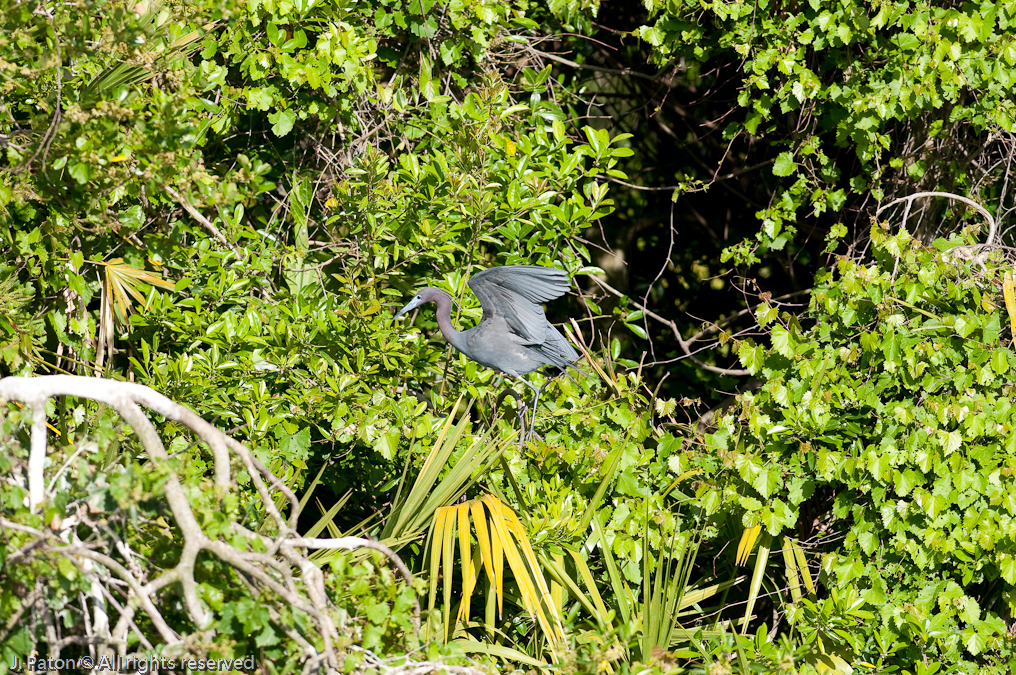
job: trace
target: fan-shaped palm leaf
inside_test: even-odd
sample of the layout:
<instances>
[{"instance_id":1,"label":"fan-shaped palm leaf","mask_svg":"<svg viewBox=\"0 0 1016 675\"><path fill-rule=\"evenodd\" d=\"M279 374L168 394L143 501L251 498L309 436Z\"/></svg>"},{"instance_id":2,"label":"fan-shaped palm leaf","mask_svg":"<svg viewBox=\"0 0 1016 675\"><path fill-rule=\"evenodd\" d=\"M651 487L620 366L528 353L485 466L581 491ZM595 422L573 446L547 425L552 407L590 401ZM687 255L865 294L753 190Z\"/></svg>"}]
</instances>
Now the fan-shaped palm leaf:
<instances>
[{"instance_id":1,"label":"fan-shaped palm leaf","mask_svg":"<svg viewBox=\"0 0 1016 675\"><path fill-rule=\"evenodd\" d=\"M116 326L125 326L133 308L132 299L138 302L144 302L145 298L139 287L144 284L170 290L174 290L174 284L165 280L146 270L133 268L121 259L116 258L100 264L105 266L100 306L99 334L96 367L101 368L106 359L112 357L114 335Z\"/></svg>"},{"instance_id":2,"label":"fan-shaped palm leaf","mask_svg":"<svg viewBox=\"0 0 1016 675\"><path fill-rule=\"evenodd\" d=\"M504 593L504 561L508 563L525 609L541 629L554 653L565 633L560 621L560 609L555 603L522 523L512 509L491 494L481 498L437 509L430 537L430 608L433 613L436 602L439 579L443 580L444 620L446 636L454 635L469 618L472 594L476 586L480 570L485 571L490 582L490 592L495 594L499 613L503 609ZM451 585L455 570L453 541L457 536L461 562L462 596L454 626L451 621ZM472 549L472 536L476 536L477 550ZM470 530L470 518L475 529Z\"/></svg>"},{"instance_id":3,"label":"fan-shaped palm leaf","mask_svg":"<svg viewBox=\"0 0 1016 675\"><path fill-rule=\"evenodd\" d=\"M130 87L144 82L154 77L158 71L177 58L187 56L199 47L195 43L208 31L214 27L214 23L208 23L199 30L194 30L171 41L165 32L161 38L151 41L150 55L154 54L151 67L124 62L111 65L97 75L81 91L81 101L93 101L122 87ZM144 10L138 13L138 27L147 31L153 30L153 24L160 26L165 23L169 16L168 10L156 3L139 3L138 7Z\"/></svg>"}]
</instances>

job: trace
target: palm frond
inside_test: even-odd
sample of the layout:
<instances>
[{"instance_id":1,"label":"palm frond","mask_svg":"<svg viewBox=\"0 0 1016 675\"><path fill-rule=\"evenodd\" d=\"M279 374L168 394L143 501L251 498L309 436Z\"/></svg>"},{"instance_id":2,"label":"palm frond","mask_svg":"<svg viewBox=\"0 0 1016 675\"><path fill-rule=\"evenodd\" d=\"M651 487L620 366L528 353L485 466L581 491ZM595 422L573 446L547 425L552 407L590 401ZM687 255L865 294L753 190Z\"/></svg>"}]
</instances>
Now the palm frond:
<instances>
[{"instance_id":1,"label":"palm frond","mask_svg":"<svg viewBox=\"0 0 1016 675\"><path fill-rule=\"evenodd\" d=\"M116 326L126 326L128 317L134 310L132 300L142 304L146 298L139 288L143 284L168 290L174 290L174 284L165 280L146 270L132 267L119 258L99 263L104 266L103 284L100 299L100 313L96 368L101 369L106 359L112 357L113 349L113 342Z\"/></svg>"},{"instance_id":2,"label":"palm frond","mask_svg":"<svg viewBox=\"0 0 1016 675\"><path fill-rule=\"evenodd\" d=\"M379 538L395 548L414 538L430 524L437 509L454 502L466 492L475 482L475 477L483 474L500 456L504 450L512 441L514 437L496 438L494 428L489 429L480 436L473 437L469 446L457 462L443 476L452 454L462 438L469 420L468 410L472 406L471 401L453 428L454 415L449 415L411 488L406 493L401 480L395 504L385 523ZM461 397L451 409L456 410L461 402Z\"/></svg>"},{"instance_id":3,"label":"palm frond","mask_svg":"<svg viewBox=\"0 0 1016 675\"><path fill-rule=\"evenodd\" d=\"M772 543L772 537L769 533L765 533L760 537L755 566L749 588L748 600L742 625L742 634L746 633L761 587ZM750 553L750 548L745 554L745 561Z\"/></svg>"},{"instance_id":4,"label":"palm frond","mask_svg":"<svg viewBox=\"0 0 1016 675\"><path fill-rule=\"evenodd\" d=\"M112 64L97 75L81 90L80 97L83 102L93 102L119 89L138 85L152 79L161 70L178 58L187 57L198 48L196 42L205 34L214 27L215 23L208 23L198 30L191 31L169 42L167 31L162 36L149 42L149 50L147 56L151 56L152 67L126 62ZM163 24L168 17L168 10L158 11L160 7L153 2L146 12L138 17L139 28L153 30L152 23Z\"/></svg>"},{"instance_id":5,"label":"palm frond","mask_svg":"<svg viewBox=\"0 0 1016 675\"><path fill-rule=\"evenodd\" d=\"M439 581L443 588L443 616L446 639L456 634L469 619L472 594L476 587L480 570L484 570L490 583L489 592L496 596L499 613L503 606L505 594L504 561L508 563L523 606L540 628L556 658L559 643L564 638L564 629L560 621L560 608L555 604L540 564L521 522L513 510L492 494L468 502L439 508L435 514L429 542L430 550L430 610L434 612ZM458 537L463 593L454 623L451 619L451 586L455 570L453 541ZM479 555L472 552L471 537L476 536Z\"/></svg>"}]
</instances>

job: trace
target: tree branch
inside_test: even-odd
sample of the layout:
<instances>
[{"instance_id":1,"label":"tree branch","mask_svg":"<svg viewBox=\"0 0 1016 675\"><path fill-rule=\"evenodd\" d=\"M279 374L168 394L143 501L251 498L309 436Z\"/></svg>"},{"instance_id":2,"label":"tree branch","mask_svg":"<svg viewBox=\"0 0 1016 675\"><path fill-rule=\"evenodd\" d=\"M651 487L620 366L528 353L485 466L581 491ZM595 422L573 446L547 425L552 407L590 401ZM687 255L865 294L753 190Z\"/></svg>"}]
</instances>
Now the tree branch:
<instances>
[{"instance_id":1,"label":"tree branch","mask_svg":"<svg viewBox=\"0 0 1016 675\"><path fill-rule=\"evenodd\" d=\"M236 249L215 225L201 214L190 202L171 187L167 185L164 187L165 191L197 221L217 239L224 245L232 249Z\"/></svg>"},{"instance_id":2,"label":"tree branch","mask_svg":"<svg viewBox=\"0 0 1016 675\"><path fill-rule=\"evenodd\" d=\"M657 321L670 328L687 358L704 370L730 376L748 376L752 373L745 369L726 369L706 364L692 354L688 342L683 337L675 322L667 319L655 313L636 301L629 298L632 305L645 313L645 315ZM587 276L605 290L620 298L629 297L593 275Z\"/></svg>"},{"instance_id":3,"label":"tree branch","mask_svg":"<svg viewBox=\"0 0 1016 675\"><path fill-rule=\"evenodd\" d=\"M205 550L252 581L251 587L261 586L272 593L261 599L298 609L312 618L323 644L320 652L310 647L316 641L290 635L307 654L308 664L326 662L328 671L337 671L340 657L337 650L340 634L334 621L321 570L298 549L374 549L386 555L411 588L412 574L396 553L382 543L356 537L329 539L294 537L300 504L293 492L242 445L189 410L145 386L66 374L31 378L11 377L0 379L0 402L17 401L28 403L33 413L32 429L30 492L45 484L46 434L45 406L50 397L67 396L96 400L114 408L134 431L151 462L159 463L168 475L161 487L176 525L183 534L181 556L176 565L145 584L145 574L123 547L117 548L127 561L127 566L92 546L68 542L47 528L39 529L0 518L0 527L26 534L35 539L8 556L8 565L27 562L36 554L55 554L68 558L94 581L105 577L100 574L101 566L127 586L131 601L122 606L102 587L102 592L121 615L111 635L106 626L104 636L88 636L88 644L123 644L128 630L134 629L148 649L151 645L133 620L136 605L141 607L164 642L176 648L188 648L161 615L155 601L166 588L179 582L188 616L197 626L206 626L213 617L201 603L194 574L197 556ZM234 530L259 541L268 553L240 551L227 540L213 539L203 530L190 506L186 491L171 464L162 440L139 404L187 427L213 450L215 488L224 498L235 485L230 478L230 449L241 458L257 489L263 508L275 519L279 533L274 537L260 535L233 521ZM281 517L264 479L292 502L292 513L288 522ZM81 505L77 514L54 526L66 533L81 523L88 525L88 504ZM419 602L415 597L414 629L420 633ZM53 624L51 646L60 639ZM291 571L300 570L299 582Z\"/></svg>"},{"instance_id":4,"label":"tree branch","mask_svg":"<svg viewBox=\"0 0 1016 675\"><path fill-rule=\"evenodd\" d=\"M991 246L994 242L997 226L995 220L985 207L970 199L962 196L947 192L930 191L916 193L896 199L878 208L876 212L876 217L890 207L902 202L907 202L906 213L909 214L910 206L913 201L919 198L928 197L941 197L958 201L966 204L982 215L988 223L989 227L989 232L986 242L981 246ZM906 221L906 214L904 218L904 226Z\"/></svg>"},{"instance_id":5,"label":"tree branch","mask_svg":"<svg viewBox=\"0 0 1016 675\"><path fill-rule=\"evenodd\" d=\"M554 54L538 50L530 46L525 47L531 54L540 58L545 58L552 61L578 69L617 75L634 77L654 82L660 79L669 68L661 69L656 75L651 75L627 68L621 69L615 69L586 64L581 64L576 62Z\"/></svg>"}]
</instances>

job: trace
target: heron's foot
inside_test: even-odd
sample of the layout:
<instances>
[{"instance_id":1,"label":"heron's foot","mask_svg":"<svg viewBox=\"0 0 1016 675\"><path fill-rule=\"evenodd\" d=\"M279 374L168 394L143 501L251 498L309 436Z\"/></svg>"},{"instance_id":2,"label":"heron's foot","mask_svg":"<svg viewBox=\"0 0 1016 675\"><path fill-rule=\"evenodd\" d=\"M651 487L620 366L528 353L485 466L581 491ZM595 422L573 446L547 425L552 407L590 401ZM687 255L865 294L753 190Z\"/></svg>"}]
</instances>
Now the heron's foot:
<instances>
[{"instance_id":1,"label":"heron's foot","mask_svg":"<svg viewBox=\"0 0 1016 675\"><path fill-rule=\"evenodd\" d=\"M535 408L530 408L529 413L530 420L529 421L528 430L525 425L521 427L524 440L527 443L535 437L539 437L535 431Z\"/></svg>"},{"instance_id":2,"label":"heron's foot","mask_svg":"<svg viewBox=\"0 0 1016 675\"><path fill-rule=\"evenodd\" d=\"M527 420L520 418L520 445L531 442L534 440L543 440L543 437L535 431L535 420L536 408L529 404L525 409L528 414L528 426L526 423Z\"/></svg>"},{"instance_id":3,"label":"heron's foot","mask_svg":"<svg viewBox=\"0 0 1016 675\"><path fill-rule=\"evenodd\" d=\"M534 392L533 398L527 401L514 390L510 388L504 389L497 398L494 409L499 409L504 400L509 396L515 399L516 405L516 414L519 426L519 442L520 448L534 438L543 439L535 433L535 416L541 393L549 381L539 388L534 387L523 379L522 381L532 388Z\"/></svg>"},{"instance_id":4,"label":"heron's foot","mask_svg":"<svg viewBox=\"0 0 1016 675\"><path fill-rule=\"evenodd\" d=\"M525 427L522 428L524 438L527 442L535 436L535 417L539 402L540 396L545 387L549 384L550 380L548 378L541 387L537 388L525 380L521 380L533 389L534 395L530 402L525 405L529 412L530 416L528 434L525 430Z\"/></svg>"}]
</instances>

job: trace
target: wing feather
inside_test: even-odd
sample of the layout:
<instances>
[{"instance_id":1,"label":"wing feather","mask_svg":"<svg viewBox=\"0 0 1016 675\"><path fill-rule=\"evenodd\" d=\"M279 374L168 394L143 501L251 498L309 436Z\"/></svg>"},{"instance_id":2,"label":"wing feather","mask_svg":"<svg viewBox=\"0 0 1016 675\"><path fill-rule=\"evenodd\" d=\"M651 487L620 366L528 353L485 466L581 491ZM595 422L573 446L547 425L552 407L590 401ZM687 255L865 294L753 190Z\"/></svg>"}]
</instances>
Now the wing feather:
<instances>
[{"instance_id":1,"label":"wing feather","mask_svg":"<svg viewBox=\"0 0 1016 675\"><path fill-rule=\"evenodd\" d=\"M515 265L490 268L474 275L467 281L470 287L479 298L485 287L501 287L519 295L532 303L542 303L558 298L569 290L571 285L565 272L556 268L525 265Z\"/></svg>"},{"instance_id":2,"label":"wing feather","mask_svg":"<svg viewBox=\"0 0 1016 675\"><path fill-rule=\"evenodd\" d=\"M473 275L467 282L479 300L483 309L481 323L495 315L503 316L511 330L521 339L520 343L526 345L543 345L553 332L570 349L566 342L547 320L540 303L556 299L568 291L570 286L567 275L561 270L548 267L516 265L490 268Z\"/></svg>"},{"instance_id":3,"label":"wing feather","mask_svg":"<svg viewBox=\"0 0 1016 675\"><path fill-rule=\"evenodd\" d=\"M564 370L573 363L579 359L579 355L563 335L551 325L544 343L537 348L550 364Z\"/></svg>"}]
</instances>

